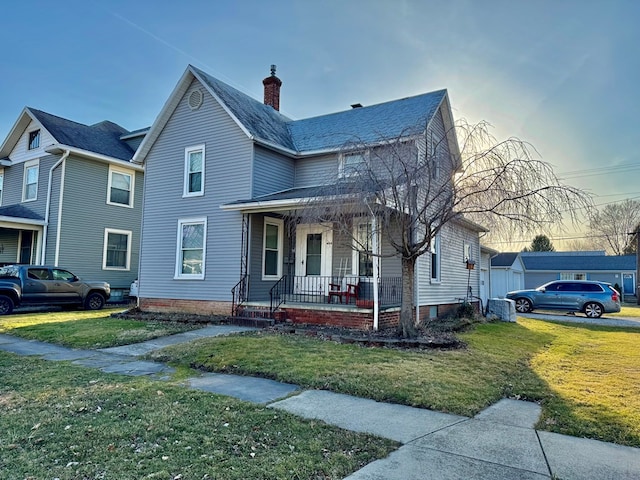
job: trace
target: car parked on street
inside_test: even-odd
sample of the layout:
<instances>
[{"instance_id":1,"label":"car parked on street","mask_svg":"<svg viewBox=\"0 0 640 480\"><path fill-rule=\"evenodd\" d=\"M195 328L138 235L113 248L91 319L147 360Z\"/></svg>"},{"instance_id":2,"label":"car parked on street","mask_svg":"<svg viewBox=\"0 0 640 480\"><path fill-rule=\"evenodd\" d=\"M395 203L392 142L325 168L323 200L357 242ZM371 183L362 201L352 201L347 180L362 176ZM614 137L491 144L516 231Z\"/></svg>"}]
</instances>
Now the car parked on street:
<instances>
[{"instance_id":1,"label":"car parked on street","mask_svg":"<svg viewBox=\"0 0 640 480\"><path fill-rule=\"evenodd\" d=\"M75 275L67 270L57 267L29 265L10 265L0 268L0 315L12 313L14 307L23 306L46 305L73 305L82 306L88 310L98 310L102 308L110 297L111 292L109 283L98 281L83 281Z\"/></svg>"},{"instance_id":2,"label":"car parked on street","mask_svg":"<svg viewBox=\"0 0 640 480\"><path fill-rule=\"evenodd\" d=\"M594 281L561 280L549 282L535 289L513 291L506 294L506 298L514 301L517 313L528 313L535 309L560 310L584 313L587 317L598 318L604 313L620 312L620 296L610 283Z\"/></svg>"}]
</instances>

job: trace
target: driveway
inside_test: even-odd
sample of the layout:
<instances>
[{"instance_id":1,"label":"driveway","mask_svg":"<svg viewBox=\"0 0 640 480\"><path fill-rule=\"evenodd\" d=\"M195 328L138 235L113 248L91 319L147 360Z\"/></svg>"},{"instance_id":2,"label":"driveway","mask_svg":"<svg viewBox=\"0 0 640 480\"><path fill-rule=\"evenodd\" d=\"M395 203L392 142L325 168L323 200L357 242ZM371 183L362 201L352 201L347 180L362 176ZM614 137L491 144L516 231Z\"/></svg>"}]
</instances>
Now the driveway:
<instances>
[{"instance_id":1,"label":"driveway","mask_svg":"<svg viewBox=\"0 0 640 480\"><path fill-rule=\"evenodd\" d=\"M573 323L619 327L633 327L640 328L640 318L606 316L606 314L599 318L590 318L581 313L577 313L573 314L569 313L547 312L543 311L537 311L533 313L518 314L518 316L529 318L564 322L569 323Z\"/></svg>"}]
</instances>

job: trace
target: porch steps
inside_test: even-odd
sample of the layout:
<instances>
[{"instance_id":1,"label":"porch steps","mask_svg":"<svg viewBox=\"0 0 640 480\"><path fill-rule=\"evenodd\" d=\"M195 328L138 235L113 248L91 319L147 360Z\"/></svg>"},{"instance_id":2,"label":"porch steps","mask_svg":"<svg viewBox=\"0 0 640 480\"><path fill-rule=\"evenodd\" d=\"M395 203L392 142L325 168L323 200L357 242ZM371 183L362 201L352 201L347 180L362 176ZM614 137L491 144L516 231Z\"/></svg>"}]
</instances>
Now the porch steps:
<instances>
[{"instance_id":1,"label":"porch steps","mask_svg":"<svg viewBox=\"0 0 640 480\"><path fill-rule=\"evenodd\" d=\"M275 325L275 320L271 318L270 309L267 307L243 306L239 306L237 315L229 318L229 322L235 325L244 326L249 326L259 328L265 328Z\"/></svg>"}]
</instances>

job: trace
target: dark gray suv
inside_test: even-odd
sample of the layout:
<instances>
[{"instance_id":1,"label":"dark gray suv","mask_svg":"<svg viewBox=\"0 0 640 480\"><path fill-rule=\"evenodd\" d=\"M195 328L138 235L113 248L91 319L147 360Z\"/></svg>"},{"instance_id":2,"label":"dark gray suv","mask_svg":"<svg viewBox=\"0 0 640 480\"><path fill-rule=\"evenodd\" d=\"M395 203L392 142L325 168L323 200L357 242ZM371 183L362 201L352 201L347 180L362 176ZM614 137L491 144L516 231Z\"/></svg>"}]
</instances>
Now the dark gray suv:
<instances>
[{"instance_id":1,"label":"dark gray suv","mask_svg":"<svg viewBox=\"0 0 640 480\"><path fill-rule=\"evenodd\" d=\"M564 310L584 313L588 317L595 318L599 317L604 313L620 312L620 295L609 283L593 281L561 280L547 283L535 289L514 291L507 293L505 298L515 300L515 306L518 313L526 313L536 309Z\"/></svg>"}]
</instances>

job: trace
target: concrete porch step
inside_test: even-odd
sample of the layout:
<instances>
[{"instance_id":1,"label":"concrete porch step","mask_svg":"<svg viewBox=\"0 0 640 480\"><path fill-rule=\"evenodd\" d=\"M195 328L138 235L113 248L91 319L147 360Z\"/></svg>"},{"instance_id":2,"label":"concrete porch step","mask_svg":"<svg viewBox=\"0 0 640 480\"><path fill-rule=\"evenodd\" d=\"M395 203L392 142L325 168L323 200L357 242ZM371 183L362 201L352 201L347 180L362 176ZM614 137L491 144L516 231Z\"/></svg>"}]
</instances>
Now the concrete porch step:
<instances>
[{"instance_id":1,"label":"concrete porch step","mask_svg":"<svg viewBox=\"0 0 640 480\"><path fill-rule=\"evenodd\" d=\"M276 323L273 319L269 318L254 317L240 316L232 316L234 317L229 317L228 322L229 324L239 326L261 328L267 328L272 326Z\"/></svg>"}]
</instances>

